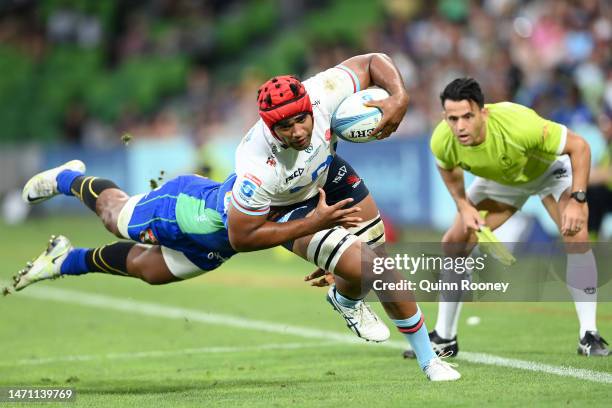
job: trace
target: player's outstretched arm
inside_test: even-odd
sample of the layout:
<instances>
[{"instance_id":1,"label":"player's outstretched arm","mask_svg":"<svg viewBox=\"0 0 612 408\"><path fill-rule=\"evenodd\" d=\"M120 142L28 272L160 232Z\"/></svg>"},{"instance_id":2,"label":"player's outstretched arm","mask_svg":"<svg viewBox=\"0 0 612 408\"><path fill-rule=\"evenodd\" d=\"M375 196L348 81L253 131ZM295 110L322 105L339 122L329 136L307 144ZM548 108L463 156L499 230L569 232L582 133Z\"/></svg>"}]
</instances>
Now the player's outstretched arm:
<instances>
[{"instance_id":1,"label":"player's outstretched arm","mask_svg":"<svg viewBox=\"0 0 612 408\"><path fill-rule=\"evenodd\" d=\"M456 204L458 210L462 217L465 233L468 229L479 230L481 225L485 225L485 222L480 215L478 211L466 197L464 182L463 171L459 166L452 169L445 169L438 166L438 170L448 190Z\"/></svg>"},{"instance_id":2,"label":"player's outstretched arm","mask_svg":"<svg viewBox=\"0 0 612 408\"><path fill-rule=\"evenodd\" d=\"M379 101L370 101L365 105L376 107L382 110L383 116L379 124L372 132L379 139L386 138L396 131L406 112L408 105L409 97L404 85L400 72L389 56L382 53L374 53L356 56L345 60L341 65L351 69L356 75L363 90L374 85L381 87L390 93L390 97Z\"/></svg>"},{"instance_id":3,"label":"player's outstretched arm","mask_svg":"<svg viewBox=\"0 0 612 408\"><path fill-rule=\"evenodd\" d=\"M297 238L313 234L321 230L330 228L337 225L341 225L345 227L353 227L363 220L354 214L360 211L360 207L342 208L354 200L350 197L328 207L325 201L325 192L319 187L319 202L311 214L305 218L281 223L268 221L267 215L255 216L246 214L238 210L232 205L228 212L228 230L230 243L235 250L241 252L253 251L273 247Z\"/></svg>"}]
</instances>

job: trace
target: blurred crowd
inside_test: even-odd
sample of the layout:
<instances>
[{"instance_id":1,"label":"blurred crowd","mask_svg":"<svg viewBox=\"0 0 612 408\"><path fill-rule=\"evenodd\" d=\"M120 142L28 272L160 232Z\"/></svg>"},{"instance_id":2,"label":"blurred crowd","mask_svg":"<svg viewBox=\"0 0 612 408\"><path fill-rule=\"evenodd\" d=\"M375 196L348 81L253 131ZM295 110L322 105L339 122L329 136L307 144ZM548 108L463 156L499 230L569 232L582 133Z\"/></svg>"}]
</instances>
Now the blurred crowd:
<instances>
[{"instance_id":1,"label":"blurred crowd","mask_svg":"<svg viewBox=\"0 0 612 408\"><path fill-rule=\"evenodd\" d=\"M381 0L385 18L363 32L360 47L340 42L310 44L297 74L306 77L358 53L378 51L389 54L400 68L411 97L410 109L398 132L398 137L425 136L440 118L439 92L447 82L458 76L471 75L482 84L487 102L510 100L532 106L543 115L573 127L590 126L612 138L612 6L606 0L538 1L514 0ZM115 123L105 123L75 100L66 111L62 126L67 140L96 144L118 139L115 134L129 132L135 136L164 138L179 134L189 136L198 146L216 139L239 139L257 118L255 95L257 87L267 75L245 65L242 74L231 83L215 81L211 67L220 63L213 60L215 45L212 30L217 19L240 10L247 2L223 0L210 1L187 0L123 1L115 3L114 10L105 13L100 1L95 12L69 7L74 2L13 0L0 21L0 43L10 43L35 56L42 56L46 49L57 44L75 44L81 47L101 47L105 49L105 62L109 70L136 55L189 55L189 65L183 90L163 98L152 113L125 109ZM333 1L278 0L281 21L299 21L301 13L316 11Z\"/></svg>"}]
</instances>

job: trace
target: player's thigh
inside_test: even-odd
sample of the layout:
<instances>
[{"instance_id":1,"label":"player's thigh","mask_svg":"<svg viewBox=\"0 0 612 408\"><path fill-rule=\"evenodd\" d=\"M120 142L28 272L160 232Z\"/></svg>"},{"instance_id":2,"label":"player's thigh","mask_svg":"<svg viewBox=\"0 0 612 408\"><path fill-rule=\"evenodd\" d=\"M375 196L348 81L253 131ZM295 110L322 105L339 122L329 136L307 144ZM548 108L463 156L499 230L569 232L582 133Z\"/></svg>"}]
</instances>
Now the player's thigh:
<instances>
[{"instance_id":1,"label":"player's thigh","mask_svg":"<svg viewBox=\"0 0 612 408\"><path fill-rule=\"evenodd\" d=\"M128 273L141 279L151 284L162 284L181 280L172 273L169 268L162 252L162 247L157 245L148 245L136 244L128 253L127 263Z\"/></svg>"},{"instance_id":2,"label":"player's thigh","mask_svg":"<svg viewBox=\"0 0 612 408\"><path fill-rule=\"evenodd\" d=\"M486 225L493 230L499 227L507 221L517 210L513 206L490 199L485 199L474 206L478 211L487 210ZM443 242L475 242L475 236L472 231L467 231L461 215L458 211L452 224L443 238Z\"/></svg>"},{"instance_id":3,"label":"player's thigh","mask_svg":"<svg viewBox=\"0 0 612 408\"><path fill-rule=\"evenodd\" d=\"M111 189L107 189L101 192L96 201L96 213L100 218L107 229L116 236L121 237L118 227L118 222L119 216L126 203L130 200L130 196L120 189L112 188Z\"/></svg>"}]
</instances>

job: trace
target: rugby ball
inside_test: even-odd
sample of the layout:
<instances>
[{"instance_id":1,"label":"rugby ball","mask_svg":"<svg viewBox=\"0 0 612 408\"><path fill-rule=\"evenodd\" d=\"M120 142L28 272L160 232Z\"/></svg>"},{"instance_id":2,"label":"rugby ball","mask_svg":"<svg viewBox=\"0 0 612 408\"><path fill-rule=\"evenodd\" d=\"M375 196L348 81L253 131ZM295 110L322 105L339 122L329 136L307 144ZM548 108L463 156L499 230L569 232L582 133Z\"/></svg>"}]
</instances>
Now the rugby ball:
<instances>
[{"instance_id":1,"label":"rugby ball","mask_svg":"<svg viewBox=\"0 0 612 408\"><path fill-rule=\"evenodd\" d=\"M331 120L331 128L335 135L344 140L355 143L365 143L376 139L370 135L382 118L382 111L375 107L368 107L363 104L371 100L381 100L389 97L389 93L383 89L379 88L369 88L350 95L343 100L333 114Z\"/></svg>"}]
</instances>

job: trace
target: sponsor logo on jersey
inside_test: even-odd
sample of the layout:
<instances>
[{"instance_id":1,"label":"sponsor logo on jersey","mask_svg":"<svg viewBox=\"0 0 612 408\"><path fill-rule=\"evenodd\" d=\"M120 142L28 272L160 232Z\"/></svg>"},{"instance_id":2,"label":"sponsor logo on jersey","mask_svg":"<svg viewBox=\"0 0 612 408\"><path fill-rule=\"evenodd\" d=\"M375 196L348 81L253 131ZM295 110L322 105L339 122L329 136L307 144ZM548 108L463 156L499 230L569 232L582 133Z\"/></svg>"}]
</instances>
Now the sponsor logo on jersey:
<instances>
[{"instance_id":1,"label":"sponsor logo on jersey","mask_svg":"<svg viewBox=\"0 0 612 408\"><path fill-rule=\"evenodd\" d=\"M325 133L325 140L329 142L331 139L331 129L327 129Z\"/></svg>"},{"instance_id":2,"label":"sponsor logo on jersey","mask_svg":"<svg viewBox=\"0 0 612 408\"><path fill-rule=\"evenodd\" d=\"M307 165L308 164L316 158L318 157L317 155L320 149L321 149L321 145L319 145L312 154L311 154L309 158L305 160L305 164Z\"/></svg>"},{"instance_id":3,"label":"sponsor logo on jersey","mask_svg":"<svg viewBox=\"0 0 612 408\"><path fill-rule=\"evenodd\" d=\"M248 177L249 175L247 174L240 187L239 194L240 198L247 202L250 201L256 190L261 183L257 184Z\"/></svg>"},{"instance_id":4,"label":"sponsor logo on jersey","mask_svg":"<svg viewBox=\"0 0 612 408\"><path fill-rule=\"evenodd\" d=\"M272 145L271 148L273 156L274 155L276 155L279 151L278 147L276 145Z\"/></svg>"},{"instance_id":5,"label":"sponsor logo on jersey","mask_svg":"<svg viewBox=\"0 0 612 408\"><path fill-rule=\"evenodd\" d=\"M303 174L304 170L304 168L299 168L296 170L290 175L285 179L285 183L287 183L295 178L300 176Z\"/></svg>"},{"instance_id":6,"label":"sponsor logo on jersey","mask_svg":"<svg viewBox=\"0 0 612 408\"><path fill-rule=\"evenodd\" d=\"M318 178L320 177L329 166L333 160L333 155L328 155L325 161L320 164L311 174L311 182L304 185L292 187L289 191L292 194L299 191L305 187L308 187L312 183L316 183Z\"/></svg>"},{"instance_id":7,"label":"sponsor logo on jersey","mask_svg":"<svg viewBox=\"0 0 612 408\"><path fill-rule=\"evenodd\" d=\"M310 144L305 150L306 153L310 153L312 152L314 148L312 144Z\"/></svg>"},{"instance_id":8,"label":"sponsor logo on jersey","mask_svg":"<svg viewBox=\"0 0 612 408\"><path fill-rule=\"evenodd\" d=\"M276 160L274 156L268 156L267 159L266 164L267 164L272 167L275 167L277 164Z\"/></svg>"},{"instance_id":9,"label":"sponsor logo on jersey","mask_svg":"<svg viewBox=\"0 0 612 408\"><path fill-rule=\"evenodd\" d=\"M502 154L499 158L501 165L506 168L509 167L511 167L513 163L512 159L507 155L506 154Z\"/></svg>"},{"instance_id":10,"label":"sponsor logo on jersey","mask_svg":"<svg viewBox=\"0 0 612 408\"><path fill-rule=\"evenodd\" d=\"M338 184L346 174L347 172L346 166L344 165L339 168L337 173L333 180L332 179L332 183Z\"/></svg>"},{"instance_id":11,"label":"sponsor logo on jersey","mask_svg":"<svg viewBox=\"0 0 612 408\"><path fill-rule=\"evenodd\" d=\"M319 105L320 105L320 100L318 99L316 100L314 100L311 104L313 108Z\"/></svg>"},{"instance_id":12,"label":"sponsor logo on jersey","mask_svg":"<svg viewBox=\"0 0 612 408\"><path fill-rule=\"evenodd\" d=\"M352 186L353 189L357 188L361 183L363 181L356 175L351 175L347 177L347 183Z\"/></svg>"}]
</instances>

